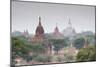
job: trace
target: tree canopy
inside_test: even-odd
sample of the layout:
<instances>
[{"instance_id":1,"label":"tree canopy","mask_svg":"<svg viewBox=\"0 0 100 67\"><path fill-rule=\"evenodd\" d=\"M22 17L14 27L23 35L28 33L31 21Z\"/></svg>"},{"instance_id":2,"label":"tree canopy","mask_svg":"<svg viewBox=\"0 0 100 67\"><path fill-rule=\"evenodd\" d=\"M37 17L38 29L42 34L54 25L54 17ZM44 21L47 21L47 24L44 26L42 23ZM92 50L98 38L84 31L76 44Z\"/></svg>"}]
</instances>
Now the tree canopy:
<instances>
[{"instance_id":1,"label":"tree canopy","mask_svg":"<svg viewBox=\"0 0 100 67\"><path fill-rule=\"evenodd\" d=\"M95 61L96 59L96 50L95 46L87 46L89 47L80 49L77 55L77 61Z\"/></svg>"},{"instance_id":2,"label":"tree canopy","mask_svg":"<svg viewBox=\"0 0 100 67\"><path fill-rule=\"evenodd\" d=\"M82 38L78 38L74 40L74 46L78 49L82 48L84 44L85 41L84 38L80 37Z\"/></svg>"}]
</instances>

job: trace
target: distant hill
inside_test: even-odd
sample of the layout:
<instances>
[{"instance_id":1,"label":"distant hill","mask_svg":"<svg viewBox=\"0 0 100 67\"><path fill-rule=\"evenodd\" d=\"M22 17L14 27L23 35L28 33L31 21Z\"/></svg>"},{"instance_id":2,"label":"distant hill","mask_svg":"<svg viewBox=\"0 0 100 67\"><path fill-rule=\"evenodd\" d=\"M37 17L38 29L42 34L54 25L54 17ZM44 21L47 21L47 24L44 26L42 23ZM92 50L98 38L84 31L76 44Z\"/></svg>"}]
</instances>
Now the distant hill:
<instances>
[{"instance_id":1,"label":"distant hill","mask_svg":"<svg viewBox=\"0 0 100 67\"><path fill-rule=\"evenodd\" d=\"M91 31L86 31L81 33L83 35L92 35L96 34Z\"/></svg>"},{"instance_id":2,"label":"distant hill","mask_svg":"<svg viewBox=\"0 0 100 67\"><path fill-rule=\"evenodd\" d=\"M22 36L22 32L19 31L15 31L11 33L11 36Z\"/></svg>"}]
</instances>

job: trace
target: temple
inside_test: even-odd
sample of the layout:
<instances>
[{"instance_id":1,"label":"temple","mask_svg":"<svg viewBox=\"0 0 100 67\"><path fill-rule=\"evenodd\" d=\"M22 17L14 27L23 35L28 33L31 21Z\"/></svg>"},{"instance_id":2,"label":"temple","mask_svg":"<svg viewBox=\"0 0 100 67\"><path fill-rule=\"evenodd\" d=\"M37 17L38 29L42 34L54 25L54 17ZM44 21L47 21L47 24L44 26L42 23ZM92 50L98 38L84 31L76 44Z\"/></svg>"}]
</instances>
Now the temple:
<instances>
[{"instance_id":1,"label":"temple","mask_svg":"<svg viewBox=\"0 0 100 67\"><path fill-rule=\"evenodd\" d=\"M52 45L51 44L45 36L44 29L41 23L41 17L39 15L39 22L35 32L34 38L33 36L32 41L33 45L37 44L35 43L39 43L44 47L45 51L44 54L49 55L51 55L52 49Z\"/></svg>"},{"instance_id":2,"label":"temple","mask_svg":"<svg viewBox=\"0 0 100 67\"><path fill-rule=\"evenodd\" d=\"M39 23L37 27L35 32L35 36L33 37L32 42L43 42L44 38L45 39L43 25L42 27L41 21L41 17L39 15Z\"/></svg>"},{"instance_id":3,"label":"temple","mask_svg":"<svg viewBox=\"0 0 100 67\"><path fill-rule=\"evenodd\" d=\"M53 31L52 38L55 39L64 39L64 37L59 31L59 29L56 22L56 27L54 29L54 33Z\"/></svg>"}]
</instances>

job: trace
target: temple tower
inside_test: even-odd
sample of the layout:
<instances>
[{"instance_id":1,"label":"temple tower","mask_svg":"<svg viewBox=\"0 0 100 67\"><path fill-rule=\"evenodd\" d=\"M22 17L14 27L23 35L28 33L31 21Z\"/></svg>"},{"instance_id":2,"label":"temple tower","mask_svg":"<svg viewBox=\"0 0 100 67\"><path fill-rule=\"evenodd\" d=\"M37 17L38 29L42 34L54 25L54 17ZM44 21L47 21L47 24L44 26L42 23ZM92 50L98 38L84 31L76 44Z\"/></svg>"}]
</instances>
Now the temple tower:
<instances>
[{"instance_id":1,"label":"temple tower","mask_svg":"<svg viewBox=\"0 0 100 67\"><path fill-rule=\"evenodd\" d=\"M35 36L33 38L32 42L43 42L44 36L44 31L43 27L41 23L41 17L39 15L39 22L35 32Z\"/></svg>"}]
</instances>

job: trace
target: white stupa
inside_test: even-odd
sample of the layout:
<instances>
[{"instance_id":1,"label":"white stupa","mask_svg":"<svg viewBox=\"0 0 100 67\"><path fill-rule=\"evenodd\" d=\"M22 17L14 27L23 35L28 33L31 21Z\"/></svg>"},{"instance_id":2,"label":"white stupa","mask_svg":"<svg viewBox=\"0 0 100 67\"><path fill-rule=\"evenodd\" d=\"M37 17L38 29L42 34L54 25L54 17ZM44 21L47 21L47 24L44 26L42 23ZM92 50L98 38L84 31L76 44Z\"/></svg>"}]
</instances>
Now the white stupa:
<instances>
[{"instance_id":1,"label":"white stupa","mask_svg":"<svg viewBox=\"0 0 100 67\"><path fill-rule=\"evenodd\" d=\"M72 25L69 18L68 26L63 30L63 35L66 37L72 37L76 34L75 30L72 26Z\"/></svg>"}]
</instances>

